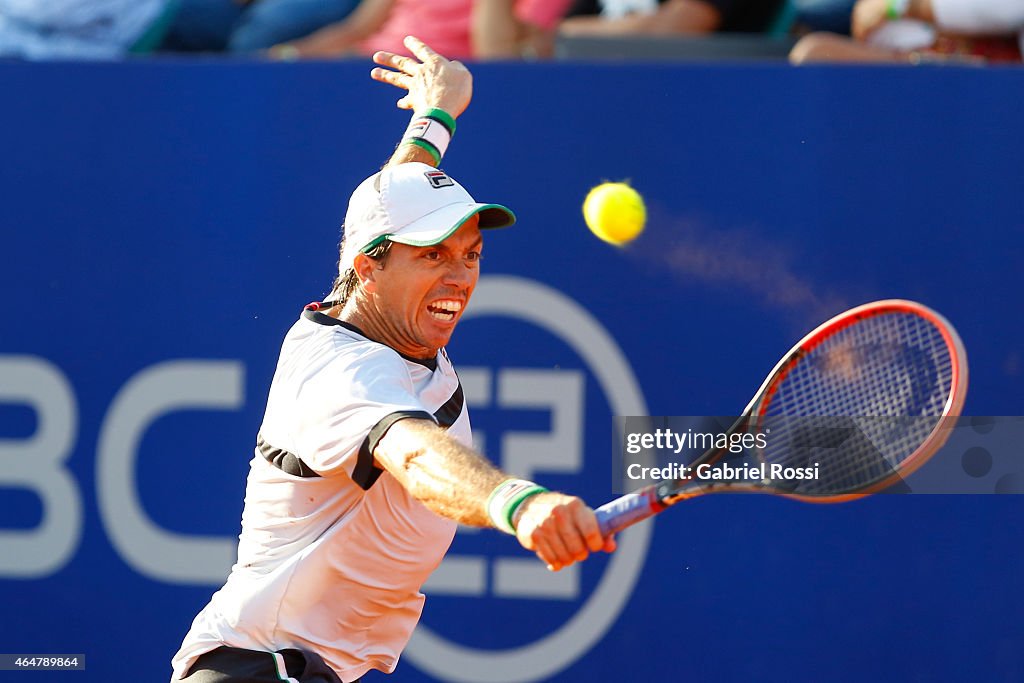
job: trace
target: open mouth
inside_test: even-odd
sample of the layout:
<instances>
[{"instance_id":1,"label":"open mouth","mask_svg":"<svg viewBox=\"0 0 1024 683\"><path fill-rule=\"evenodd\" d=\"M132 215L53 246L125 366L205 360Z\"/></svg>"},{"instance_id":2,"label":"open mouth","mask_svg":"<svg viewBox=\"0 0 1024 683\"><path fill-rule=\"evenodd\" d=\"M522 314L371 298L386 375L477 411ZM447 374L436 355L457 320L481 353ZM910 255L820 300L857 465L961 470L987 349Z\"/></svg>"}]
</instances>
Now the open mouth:
<instances>
[{"instance_id":1,"label":"open mouth","mask_svg":"<svg viewBox=\"0 0 1024 683\"><path fill-rule=\"evenodd\" d=\"M463 305L461 301L453 300L439 300L427 306L427 310L431 317L441 322L449 322L453 321L461 310Z\"/></svg>"}]
</instances>

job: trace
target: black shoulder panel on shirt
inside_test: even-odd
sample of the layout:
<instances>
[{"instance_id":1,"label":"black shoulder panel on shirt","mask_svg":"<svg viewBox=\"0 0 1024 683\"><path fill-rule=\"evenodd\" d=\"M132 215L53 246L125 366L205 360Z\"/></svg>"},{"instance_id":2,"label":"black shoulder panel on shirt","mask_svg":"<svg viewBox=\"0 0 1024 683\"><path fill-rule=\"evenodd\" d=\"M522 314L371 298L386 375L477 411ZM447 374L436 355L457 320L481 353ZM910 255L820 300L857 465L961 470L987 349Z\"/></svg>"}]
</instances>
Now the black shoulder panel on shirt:
<instances>
[{"instance_id":1,"label":"black shoulder panel on shirt","mask_svg":"<svg viewBox=\"0 0 1024 683\"><path fill-rule=\"evenodd\" d=\"M266 460L279 469L290 475L306 478L317 478L321 476L307 465L295 454L272 446L265 441L261 434L257 434L257 448Z\"/></svg>"},{"instance_id":2,"label":"black shoulder panel on shirt","mask_svg":"<svg viewBox=\"0 0 1024 683\"><path fill-rule=\"evenodd\" d=\"M380 440L391 426L397 421L408 418L423 419L432 419L445 429L451 427L461 414L464 406L464 393L460 383L450 399L443 404L432 416L428 413L419 411L400 411L387 415L372 428L360 448L358 459L353 474L353 480L365 490L369 489L384 471L374 465L373 452Z\"/></svg>"},{"instance_id":3,"label":"black shoulder panel on shirt","mask_svg":"<svg viewBox=\"0 0 1024 683\"><path fill-rule=\"evenodd\" d=\"M353 472L353 480L364 490L368 490L384 471L375 465L373 453L381 439L392 425L403 419L433 419L431 415L423 411L397 411L382 418L369 432L367 437L361 444L356 465Z\"/></svg>"},{"instance_id":4,"label":"black shoulder panel on shirt","mask_svg":"<svg viewBox=\"0 0 1024 683\"><path fill-rule=\"evenodd\" d=\"M444 404L434 413L434 417L440 426L447 428L454 424L463 411L464 403L464 393L460 382L456 390L449 400Z\"/></svg>"}]
</instances>

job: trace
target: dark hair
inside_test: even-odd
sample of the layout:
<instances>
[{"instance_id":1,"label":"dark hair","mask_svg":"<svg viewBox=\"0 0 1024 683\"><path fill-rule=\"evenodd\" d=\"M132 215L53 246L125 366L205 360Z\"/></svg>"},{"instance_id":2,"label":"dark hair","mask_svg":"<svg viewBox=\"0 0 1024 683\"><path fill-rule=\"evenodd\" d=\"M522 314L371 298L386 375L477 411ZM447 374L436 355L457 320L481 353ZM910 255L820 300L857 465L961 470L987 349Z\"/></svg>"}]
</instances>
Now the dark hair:
<instances>
[{"instance_id":1,"label":"dark hair","mask_svg":"<svg viewBox=\"0 0 1024 683\"><path fill-rule=\"evenodd\" d=\"M330 297L333 302L339 305L344 305L353 292L358 288L360 282L354 268L349 268L343 273L339 273L334 282ZM391 248L392 242L385 239L365 253L370 258L383 264L386 260ZM340 266L340 254L344 253L345 243L344 236L339 246L339 268Z\"/></svg>"}]
</instances>

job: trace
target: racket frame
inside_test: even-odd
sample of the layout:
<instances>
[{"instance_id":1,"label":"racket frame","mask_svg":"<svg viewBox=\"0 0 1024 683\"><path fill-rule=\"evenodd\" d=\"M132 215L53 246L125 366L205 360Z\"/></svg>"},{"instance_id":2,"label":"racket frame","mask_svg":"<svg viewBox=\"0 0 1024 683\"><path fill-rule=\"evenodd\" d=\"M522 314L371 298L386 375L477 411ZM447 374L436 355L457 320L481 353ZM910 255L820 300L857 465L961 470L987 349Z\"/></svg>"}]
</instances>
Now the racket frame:
<instances>
[{"instance_id":1,"label":"racket frame","mask_svg":"<svg viewBox=\"0 0 1024 683\"><path fill-rule=\"evenodd\" d=\"M729 486L729 491L767 492L806 502L825 503L844 502L864 497L885 489L913 473L945 444L960 413L966 397L968 374L966 351L961 339L949 321L939 313L917 302L899 299L888 299L869 303L856 307L834 317L813 330L794 346L769 374L745 410L744 417L755 416L759 419L763 418L774 392L789 371L801 358L810 353L829 337L854 324L873 316L896 313L915 314L931 322L941 334L950 354L951 373L950 386L941 416L929 437L888 476L857 492L832 495L812 495L774 491L756 485L746 486Z\"/></svg>"},{"instance_id":2,"label":"racket frame","mask_svg":"<svg viewBox=\"0 0 1024 683\"><path fill-rule=\"evenodd\" d=\"M729 482L695 483L693 479L681 480L667 480L650 485L612 501L597 510L599 523L606 536L662 511L683 500L714 492L768 493L806 502L823 503L837 503L858 499L885 489L914 472L944 445L961 411L966 396L968 369L965 347L955 329L942 315L920 303L899 299L889 299L867 303L844 312L823 323L802 338L773 368L728 433L734 433L750 424L751 420L761 421L778 386L793 366L827 339L841 330L865 319L879 315L897 313L915 314L929 321L939 330L950 354L951 378L947 398L937 424L925 441L896 467L891 474L859 491L832 495L811 495L779 491L767 486L751 483L738 484ZM715 447L691 463L691 467L717 461L727 450Z\"/></svg>"}]
</instances>

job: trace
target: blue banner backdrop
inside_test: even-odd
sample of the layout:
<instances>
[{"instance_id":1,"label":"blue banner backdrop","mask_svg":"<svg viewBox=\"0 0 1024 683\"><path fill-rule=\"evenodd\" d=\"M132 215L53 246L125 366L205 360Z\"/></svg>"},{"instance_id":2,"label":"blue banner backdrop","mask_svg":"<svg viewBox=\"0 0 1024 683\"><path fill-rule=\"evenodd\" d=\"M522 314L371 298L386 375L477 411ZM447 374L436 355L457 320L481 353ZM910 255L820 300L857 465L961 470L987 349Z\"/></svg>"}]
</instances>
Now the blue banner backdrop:
<instances>
[{"instance_id":1,"label":"blue banner backdrop","mask_svg":"<svg viewBox=\"0 0 1024 683\"><path fill-rule=\"evenodd\" d=\"M482 448L505 466L600 504L612 494L609 437L612 414L724 415L738 412L780 355L809 328L849 306L880 298L915 298L947 315L963 335L972 368L968 415L1024 415L1024 323L1018 301L1024 252L1021 169L1024 71L995 69L794 69L770 66L478 65L476 99L462 120L444 167L482 200L505 202L520 215L516 228L488 236L482 285L450 349L463 377ZM392 107L399 93L368 79L369 64L156 63L0 65L0 86L9 102L0 114L4 312L0 342L0 652L86 653L88 680L166 681L171 653L232 562L247 466L281 338L304 304L325 294L335 269L339 225L350 190L385 160L408 116ZM1015 496L883 496L833 507L758 496L710 496L624 534L620 553L550 577L508 538L492 532L462 532L430 589L425 615L396 679L491 682L644 680L678 675L692 681L1018 681L1024 678L1023 500ZM636 243L620 250L598 241L583 226L579 207L589 186L627 178L649 201L649 228Z\"/></svg>"}]
</instances>

